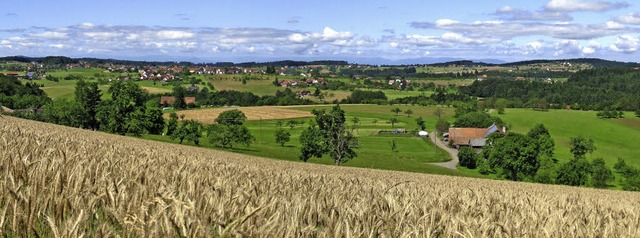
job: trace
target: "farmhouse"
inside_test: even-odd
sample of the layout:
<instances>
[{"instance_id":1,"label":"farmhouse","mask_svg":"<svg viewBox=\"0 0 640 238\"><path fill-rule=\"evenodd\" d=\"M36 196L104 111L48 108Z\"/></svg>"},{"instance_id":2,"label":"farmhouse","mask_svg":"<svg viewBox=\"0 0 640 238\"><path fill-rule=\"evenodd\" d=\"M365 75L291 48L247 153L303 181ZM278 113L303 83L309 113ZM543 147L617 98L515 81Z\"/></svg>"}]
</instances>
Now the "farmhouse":
<instances>
[{"instance_id":1,"label":"farmhouse","mask_svg":"<svg viewBox=\"0 0 640 238\"><path fill-rule=\"evenodd\" d=\"M160 104L165 105L173 105L173 104L175 101L175 97L171 96L161 96L160 100ZM196 101L195 97L185 97L185 103L187 104L191 104L196 102Z\"/></svg>"},{"instance_id":2,"label":"farmhouse","mask_svg":"<svg viewBox=\"0 0 640 238\"><path fill-rule=\"evenodd\" d=\"M491 134L495 132L505 132L495 125L486 128L450 128L448 133L450 142L453 146L459 149L460 147L465 146L476 148L483 148L486 144L487 137Z\"/></svg>"}]
</instances>

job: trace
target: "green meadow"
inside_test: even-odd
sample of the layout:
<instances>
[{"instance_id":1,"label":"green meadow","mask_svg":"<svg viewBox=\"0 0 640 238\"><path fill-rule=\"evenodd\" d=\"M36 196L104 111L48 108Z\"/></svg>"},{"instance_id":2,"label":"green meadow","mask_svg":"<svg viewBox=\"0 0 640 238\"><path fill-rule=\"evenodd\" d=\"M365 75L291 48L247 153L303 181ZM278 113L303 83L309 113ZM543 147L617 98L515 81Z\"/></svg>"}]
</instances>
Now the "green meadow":
<instances>
[{"instance_id":1,"label":"green meadow","mask_svg":"<svg viewBox=\"0 0 640 238\"><path fill-rule=\"evenodd\" d=\"M502 115L494 114L499 116L512 126L512 131L520 133L525 133L536 124L541 123L548 129L555 142L555 154L558 160L562 162L569 160L572 156L569 150L570 146L570 138L580 136L593 140L596 147L595 151L592 155L588 155L588 159L597 158L603 158L609 167L613 167L618 158L626 159L627 163L640 168L640 150L637 149L640 141L640 118L636 118L633 113L627 112L624 119L598 119L595 111L553 110L546 112L527 109L507 109L505 114Z\"/></svg>"},{"instance_id":2,"label":"green meadow","mask_svg":"<svg viewBox=\"0 0 640 238\"><path fill-rule=\"evenodd\" d=\"M362 105L342 105L350 125L353 117L358 117L359 121L356 131L361 147L357 150L358 157L342 165L345 166L439 174L465 176L476 175L472 172L464 172L455 171L430 164L434 162L448 161L450 157L446 152L436 147L431 141L410 134L402 135L378 135L379 130L390 130L403 128L411 131L417 128L415 121L416 116L423 116L427 124L429 130L433 130L436 119L433 115L434 108L414 106ZM294 161L299 161L300 148L299 143L299 136L312 118L295 119L305 124L291 128L285 125L288 120L283 120L284 124L283 129L291 133L291 140L282 147L275 142L276 120L249 121L245 122L252 134L256 139L255 143L248 147L241 145L235 147L231 151L270 158ZM398 106L401 110L412 109L415 113L409 118L405 113L397 116L399 122L392 127L387 121L394 116L390 110ZM332 106L311 106L307 107L291 107L291 109L310 111L314 109L323 109L330 110ZM326 157L319 159L315 158L308 161L309 163L332 164L331 158ZM149 135L144 135L145 138L171 142L167 136ZM204 137L199 146L212 147ZM454 113L451 109L445 108L445 115L449 117ZM392 151L392 141L396 142L397 152Z\"/></svg>"}]
</instances>

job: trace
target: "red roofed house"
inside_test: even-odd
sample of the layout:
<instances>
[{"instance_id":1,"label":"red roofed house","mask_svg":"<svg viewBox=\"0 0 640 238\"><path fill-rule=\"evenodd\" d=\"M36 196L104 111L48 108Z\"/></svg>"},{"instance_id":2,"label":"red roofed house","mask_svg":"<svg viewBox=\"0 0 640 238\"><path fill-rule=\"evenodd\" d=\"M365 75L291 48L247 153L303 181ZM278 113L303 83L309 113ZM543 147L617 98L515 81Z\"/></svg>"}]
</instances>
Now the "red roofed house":
<instances>
[{"instance_id":1,"label":"red roofed house","mask_svg":"<svg viewBox=\"0 0 640 238\"><path fill-rule=\"evenodd\" d=\"M165 105L163 104L169 105L173 105L173 104L175 101L175 97L171 96L161 96L160 100L160 104ZM195 97L185 97L185 103L187 104L191 104L196 102L196 101Z\"/></svg>"},{"instance_id":2,"label":"red roofed house","mask_svg":"<svg viewBox=\"0 0 640 238\"><path fill-rule=\"evenodd\" d=\"M475 148L481 148L485 146L487 138L489 135L495 132L503 132L495 124L487 128L449 128L449 132L448 134L450 142L453 146L459 149L462 146L467 146Z\"/></svg>"}]
</instances>

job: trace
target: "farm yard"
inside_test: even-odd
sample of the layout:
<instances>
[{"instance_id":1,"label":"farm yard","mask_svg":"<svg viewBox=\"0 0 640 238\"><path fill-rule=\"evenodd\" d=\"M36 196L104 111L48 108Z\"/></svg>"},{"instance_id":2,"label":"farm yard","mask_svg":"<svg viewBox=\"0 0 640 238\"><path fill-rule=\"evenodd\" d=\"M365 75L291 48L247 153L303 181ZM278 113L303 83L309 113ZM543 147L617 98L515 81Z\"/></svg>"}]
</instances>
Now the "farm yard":
<instances>
[{"instance_id":1,"label":"farm yard","mask_svg":"<svg viewBox=\"0 0 640 238\"><path fill-rule=\"evenodd\" d=\"M418 237L636 237L640 235L640 197L637 193L444 176L329 166L266 159L238 154L131 138L31 121L5 116L0 119L0 170L5 177L0 182L0 212L0 233L14 237L76 237L80 236L161 237L267 236L274 237L345 237L349 236Z\"/></svg>"}]
</instances>

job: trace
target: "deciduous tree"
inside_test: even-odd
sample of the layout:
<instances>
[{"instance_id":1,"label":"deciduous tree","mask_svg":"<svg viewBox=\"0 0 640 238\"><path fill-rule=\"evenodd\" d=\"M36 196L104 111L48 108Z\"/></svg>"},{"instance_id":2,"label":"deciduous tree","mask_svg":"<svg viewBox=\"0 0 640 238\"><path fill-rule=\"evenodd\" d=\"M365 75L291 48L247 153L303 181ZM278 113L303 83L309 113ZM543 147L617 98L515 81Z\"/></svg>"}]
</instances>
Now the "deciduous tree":
<instances>
[{"instance_id":1,"label":"deciduous tree","mask_svg":"<svg viewBox=\"0 0 640 238\"><path fill-rule=\"evenodd\" d=\"M335 165L339 165L357 156L355 149L359 147L357 138L353 133L353 128L348 128L344 111L337 104L329 113L324 110L314 110L315 120L316 124L309 126L301 136L301 160L306 161L312 157L320 157L324 154L329 155L333 160ZM320 141L323 145L318 145L316 141Z\"/></svg>"},{"instance_id":2,"label":"deciduous tree","mask_svg":"<svg viewBox=\"0 0 640 238\"><path fill-rule=\"evenodd\" d=\"M275 139L276 143L281 145L283 148L285 144L290 141L290 138L291 134L283 129L277 129L275 132Z\"/></svg>"}]
</instances>

